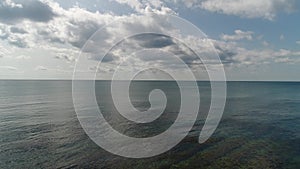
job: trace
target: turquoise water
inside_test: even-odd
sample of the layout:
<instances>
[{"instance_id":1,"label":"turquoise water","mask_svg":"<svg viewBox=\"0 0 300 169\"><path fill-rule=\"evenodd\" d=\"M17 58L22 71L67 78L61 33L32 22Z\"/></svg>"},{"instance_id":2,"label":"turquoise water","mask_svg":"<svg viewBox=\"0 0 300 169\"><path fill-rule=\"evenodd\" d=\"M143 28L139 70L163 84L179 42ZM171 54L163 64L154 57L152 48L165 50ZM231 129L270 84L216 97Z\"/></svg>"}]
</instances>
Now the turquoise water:
<instances>
[{"instance_id":1,"label":"turquoise water","mask_svg":"<svg viewBox=\"0 0 300 169\"><path fill-rule=\"evenodd\" d=\"M216 132L205 144L199 145L197 139L209 106L210 94L209 82L198 82L199 89L201 94L201 105L198 118L192 131L182 142L171 150L161 155L145 159L128 159L110 154L91 141L81 127L76 117L72 101L72 81L0 81L0 168L296 168L300 168L300 83L286 82L228 82L228 95L224 115ZM109 82L103 81L96 81L96 89L98 104L107 120L115 129L129 136L142 137L152 136L162 132L168 128L176 118L179 107L180 97L176 83L172 82L133 82L131 89L131 101L136 108L142 110L149 108L148 95L152 89L159 88L166 92L168 99L168 104L166 110L162 116L152 123L141 125L128 122L117 113L109 96Z\"/></svg>"}]
</instances>

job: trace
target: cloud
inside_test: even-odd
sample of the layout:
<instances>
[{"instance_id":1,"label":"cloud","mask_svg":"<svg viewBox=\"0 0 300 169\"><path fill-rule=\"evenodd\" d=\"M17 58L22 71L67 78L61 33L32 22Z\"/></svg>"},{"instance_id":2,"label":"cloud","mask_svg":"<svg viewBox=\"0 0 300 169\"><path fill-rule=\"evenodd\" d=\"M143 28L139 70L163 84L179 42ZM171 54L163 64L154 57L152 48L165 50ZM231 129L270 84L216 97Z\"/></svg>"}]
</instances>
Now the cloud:
<instances>
[{"instance_id":1,"label":"cloud","mask_svg":"<svg viewBox=\"0 0 300 169\"><path fill-rule=\"evenodd\" d=\"M173 41L170 37L163 35L148 33L150 34L141 34L134 37L134 39L138 41L138 43L141 47L148 48L161 48L175 44L174 43Z\"/></svg>"},{"instance_id":2,"label":"cloud","mask_svg":"<svg viewBox=\"0 0 300 169\"><path fill-rule=\"evenodd\" d=\"M113 20L114 16L109 14L94 13L78 7L74 7L66 10L59 6L59 4L51 0L35 1L30 0L30 1L19 5L21 6L10 5L5 1L0 5L0 39L6 40L10 44L20 48L28 48L33 47L38 43L42 46L51 46L56 43L63 44L63 45L68 44L80 49L90 36L97 30L109 22ZM19 14L23 17L14 18L14 16L22 12L12 11L15 15L8 17L4 17L1 13L2 12L8 14L5 8L21 8L17 10L27 9L33 12L35 17L41 17L41 19L33 18L26 18L27 14ZM51 11L52 15L48 15L52 17L47 18L43 12ZM7 19L7 21L3 20L3 18Z\"/></svg>"},{"instance_id":3,"label":"cloud","mask_svg":"<svg viewBox=\"0 0 300 169\"><path fill-rule=\"evenodd\" d=\"M15 67L11 66L0 66L0 69L4 69L14 71L19 70Z\"/></svg>"},{"instance_id":4,"label":"cloud","mask_svg":"<svg viewBox=\"0 0 300 169\"><path fill-rule=\"evenodd\" d=\"M0 39L6 39L9 35L9 31L7 26L3 24L0 23Z\"/></svg>"},{"instance_id":5,"label":"cloud","mask_svg":"<svg viewBox=\"0 0 300 169\"><path fill-rule=\"evenodd\" d=\"M53 13L48 19L40 20L29 18L27 14L22 17L12 19L9 23L0 17L0 38L12 46L23 48L33 48L38 47L50 52L55 59L64 61L68 63L72 63L76 61L75 56L79 55L74 51L79 51L86 42L97 30L110 23L116 21L112 26L108 26L102 30L102 34L90 40L88 47L82 52L88 56L93 61L99 61L100 55L113 46L112 42L116 39L121 39L128 34L134 34L138 32L167 32L171 35L180 33L165 21L163 13L173 13L162 2L156 1L147 1L147 3L139 3L142 1L128 0L119 0L119 3L128 5L133 8L136 12L129 15L124 15L120 16L110 13L106 13L92 12L77 6L66 9L62 8L59 4L51 0L36 1L41 4L35 6L43 6ZM224 34L220 36L220 40L213 40L216 50L225 66L236 65L241 65L262 64L273 61L280 62L285 62L293 60L298 56L299 52L287 50L255 49L247 49L242 47L236 41L245 40L253 40L255 33L250 31L235 30L233 35ZM178 44L175 40L166 36L150 34L136 36L124 42L124 47L116 49L103 58L103 64L115 64L121 61L122 54L130 54L135 51L143 48L150 49L158 49L173 53L180 57L188 66L192 67L201 66L201 62L195 54L186 46ZM194 48L198 48L201 53L209 56L215 52L211 47L211 41L204 42L203 39L198 39L194 37L187 37L181 36L190 44L186 44ZM246 1L239 0L231 3L244 8L235 9L234 15L240 15L239 10L245 10L243 15L248 15L248 9L246 9L245 4L250 4L249 8L255 4L265 3L266 2ZM153 61L157 60L161 63L168 64L168 60L154 55L147 55L147 57L141 57L135 60L140 62L139 66L146 65L148 61ZM24 4L19 4L6 0L3 4L5 3L5 8L21 8L25 8ZM198 3L196 7L203 8L208 1L195 1L184 1L190 3L189 8ZM144 16L150 11L160 14L155 18L149 18ZM43 66L37 66L34 70L53 70ZM211 0L213 1L223 3L223 8L229 8L227 2L223 1ZM267 5L267 9L263 8L251 8L259 10L269 10ZM265 18L265 15L258 15L254 17L260 17ZM223 11L223 13L230 14L230 12ZM30 0L27 5L33 3ZM264 44L268 47L265 42L259 42ZM0 53L0 57L4 55ZM25 55L22 59L26 59ZM290 58L288 60L282 58Z\"/></svg>"},{"instance_id":6,"label":"cloud","mask_svg":"<svg viewBox=\"0 0 300 169\"><path fill-rule=\"evenodd\" d=\"M236 34L232 35L227 35L225 34L221 35L221 39L227 41L234 41L246 39L247 40L252 40L253 38L252 36L254 33L250 31L245 31L245 32L241 30L235 30L234 33Z\"/></svg>"},{"instance_id":7,"label":"cloud","mask_svg":"<svg viewBox=\"0 0 300 169\"><path fill-rule=\"evenodd\" d=\"M273 20L279 12L285 12L289 13L295 11L295 6L296 0L187 0L189 1L181 0L183 1L177 0L173 0L173 2L179 2L183 3L186 7L191 8L199 8L204 9L211 12L221 13L222 14L238 16L244 18L261 18L269 20Z\"/></svg>"},{"instance_id":8,"label":"cloud","mask_svg":"<svg viewBox=\"0 0 300 169\"><path fill-rule=\"evenodd\" d=\"M47 22L53 19L56 15L49 6L46 2L42 1L34 0L22 1L17 4L11 0L5 0L1 2L0 3L0 21L6 23L13 24L19 21L26 19L33 21L40 22Z\"/></svg>"},{"instance_id":9,"label":"cloud","mask_svg":"<svg viewBox=\"0 0 300 169\"><path fill-rule=\"evenodd\" d=\"M165 6L163 2L158 0L147 0L140 2L142 1L136 0L117 0L115 1L121 4L125 4L129 6L134 10L139 13L143 13L143 14L147 13L152 12L159 14L176 14L176 12L170 8Z\"/></svg>"},{"instance_id":10,"label":"cloud","mask_svg":"<svg viewBox=\"0 0 300 169\"><path fill-rule=\"evenodd\" d=\"M285 37L282 33L282 36L281 34L279 38L282 42L285 38Z\"/></svg>"},{"instance_id":11,"label":"cloud","mask_svg":"<svg viewBox=\"0 0 300 169\"><path fill-rule=\"evenodd\" d=\"M194 51L185 44L178 40L166 35L151 33L146 33L142 34L138 34L134 36L127 38L116 45L104 58L105 63L109 63L111 68L115 67L123 61L130 62L130 65L136 68L154 67L159 67L163 69L178 70L182 70L184 67L178 61L178 59L173 59L176 57L182 60L186 65L193 69L203 67L201 61ZM193 44L197 46L201 45L207 42L203 42L199 41L193 41ZM191 39L185 39L191 42ZM107 56L111 56L107 58Z\"/></svg>"},{"instance_id":12,"label":"cloud","mask_svg":"<svg viewBox=\"0 0 300 169\"><path fill-rule=\"evenodd\" d=\"M29 33L27 31L22 28L18 27L11 27L10 30L11 33L15 33L24 34Z\"/></svg>"},{"instance_id":13,"label":"cloud","mask_svg":"<svg viewBox=\"0 0 300 169\"><path fill-rule=\"evenodd\" d=\"M286 57L284 58L279 58L275 59L275 62L278 63L290 63L295 62L291 59Z\"/></svg>"},{"instance_id":14,"label":"cloud","mask_svg":"<svg viewBox=\"0 0 300 169\"><path fill-rule=\"evenodd\" d=\"M34 69L37 71L47 71L49 69L43 66L38 66Z\"/></svg>"},{"instance_id":15,"label":"cloud","mask_svg":"<svg viewBox=\"0 0 300 169\"><path fill-rule=\"evenodd\" d=\"M272 20L276 17L277 13L281 11L288 12L292 12L294 9L294 0L256 0L251 1L247 0L208 0L203 2L202 1L201 7L209 11L227 14L230 15L234 15L247 18L263 18L265 19Z\"/></svg>"},{"instance_id":16,"label":"cloud","mask_svg":"<svg viewBox=\"0 0 300 169\"><path fill-rule=\"evenodd\" d=\"M225 47L224 49L221 47L216 45L215 47L217 50L220 58L223 64L227 64L230 63L230 64L238 62L233 58L238 54L236 51L227 49Z\"/></svg>"},{"instance_id":17,"label":"cloud","mask_svg":"<svg viewBox=\"0 0 300 169\"><path fill-rule=\"evenodd\" d=\"M291 63L292 61L297 62L300 58L300 51L295 51L284 49L275 50L266 48L264 49L248 49L238 46L238 43L233 43L235 42L230 43L222 41L214 40L213 40L216 47L218 53L223 63L229 63L232 65L240 66L241 65L255 65L268 64L273 62L274 61L277 63L287 63L287 60L282 58L288 58Z\"/></svg>"},{"instance_id":18,"label":"cloud","mask_svg":"<svg viewBox=\"0 0 300 169\"><path fill-rule=\"evenodd\" d=\"M60 53L56 55L55 58L58 59L62 59L67 61L68 62L74 62L75 60L76 59L72 56L68 55L65 53Z\"/></svg>"},{"instance_id":19,"label":"cloud","mask_svg":"<svg viewBox=\"0 0 300 169\"><path fill-rule=\"evenodd\" d=\"M62 8L59 4L51 0L29 1L18 4L13 1L5 0L1 6L2 12L8 14L10 10L14 14L9 17L0 16L0 22L5 23L0 25L0 38L7 41L11 45L21 48L26 48L35 47L38 42L42 46L52 46L56 44L63 45L69 45L80 50L90 37L99 29L111 22L117 20L121 22L117 27L102 31L104 32L95 42L98 46L85 52L96 53L103 52L103 51L95 49L100 47L103 49L110 46L109 41L116 34L127 34L126 31L137 32L141 31L167 29L167 25L163 23L163 19L159 18L156 20L143 20L143 15L135 14L119 16L109 13L90 12L77 6L66 9ZM130 6L143 9L140 12L146 13L151 11L162 15L168 12L168 8L163 6L159 1L152 1L141 6L134 4L134 3L139 1L119 1L122 3L131 4ZM22 14L27 11L31 11L34 12L34 16L27 14ZM41 19L35 18L34 17L41 17ZM148 46L152 44L144 44Z\"/></svg>"},{"instance_id":20,"label":"cloud","mask_svg":"<svg viewBox=\"0 0 300 169\"><path fill-rule=\"evenodd\" d=\"M296 41L296 44L300 45L300 41Z\"/></svg>"},{"instance_id":21,"label":"cloud","mask_svg":"<svg viewBox=\"0 0 300 169\"><path fill-rule=\"evenodd\" d=\"M266 46L265 47L269 46L269 43L266 41L262 41L262 45Z\"/></svg>"},{"instance_id":22,"label":"cloud","mask_svg":"<svg viewBox=\"0 0 300 169\"><path fill-rule=\"evenodd\" d=\"M26 48L35 43L33 39L35 38L35 35L30 33L29 31L33 30L32 25L35 25L31 23L31 27L28 23L28 25L24 24L21 22L14 26L12 26L5 24L0 23L0 40L7 41L10 45L21 48ZM29 30L26 30L25 26L28 27Z\"/></svg>"},{"instance_id":23,"label":"cloud","mask_svg":"<svg viewBox=\"0 0 300 169\"><path fill-rule=\"evenodd\" d=\"M97 30L101 28L102 25L97 22L98 21L88 20L88 19L85 21L74 22L71 26L68 27L69 34L69 38L64 40L66 40L69 43L75 47L79 48L83 47L83 46L86 42Z\"/></svg>"},{"instance_id":24,"label":"cloud","mask_svg":"<svg viewBox=\"0 0 300 169\"><path fill-rule=\"evenodd\" d=\"M28 45L26 41L20 37L13 36L9 36L11 37L7 37L9 38L7 39L9 44L16 46L20 48L24 48L28 47Z\"/></svg>"},{"instance_id":25,"label":"cloud","mask_svg":"<svg viewBox=\"0 0 300 169\"><path fill-rule=\"evenodd\" d=\"M6 56L9 52L5 47L0 44L0 58L2 58Z\"/></svg>"},{"instance_id":26,"label":"cloud","mask_svg":"<svg viewBox=\"0 0 300 169\"><path fill-rule=\"evenodd\" d=\"M3 58L10 58L13 53L14 53L11 47L7 45L0 43L0 59Z\"/></svg>"}]
</instances>

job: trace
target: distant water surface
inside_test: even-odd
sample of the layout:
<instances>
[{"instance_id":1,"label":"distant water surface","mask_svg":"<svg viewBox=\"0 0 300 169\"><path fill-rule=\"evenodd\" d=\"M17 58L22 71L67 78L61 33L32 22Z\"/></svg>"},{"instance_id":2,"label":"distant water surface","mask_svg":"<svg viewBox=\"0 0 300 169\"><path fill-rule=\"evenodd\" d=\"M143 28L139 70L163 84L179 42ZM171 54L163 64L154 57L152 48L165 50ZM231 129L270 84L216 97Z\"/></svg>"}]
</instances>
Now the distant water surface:
<instances>
[{"instance_id":1,"label":"distant water surface","mask_svg":"<svg viewBox=\"0 0 300 169\"><path fill-rule=\"evenodd\" d=\"M2 80L0 84L0 168L185 168L292 168L296 169L300 168L300 83L292 82L228 82L228 96L224 114L221 122L216 132L205 144L199 145L197 139L210 104L210 87L209 82L197 82L201 95L201 105L198 118L192 131L182 142L171 150L156 157L144 159L128 159L109 154L90 140L81 127L76 117L72 100L72 81L16 81ZM151 82L147 81L133 82L131 86L131 100L136 109L143 110L149 109L148 95L151 90L159 88L165 91L168 96L168 104L166 110L162 116L152 124L141 125L128 122L117 113L109 96L110 86L108 81L96 81L96 90L98 104L106 118L114 128L127 135L141 137L153 136L162 132L168 128L176 118L180 103L180 95L176 82Z\"/></svg>"}]
</instances>

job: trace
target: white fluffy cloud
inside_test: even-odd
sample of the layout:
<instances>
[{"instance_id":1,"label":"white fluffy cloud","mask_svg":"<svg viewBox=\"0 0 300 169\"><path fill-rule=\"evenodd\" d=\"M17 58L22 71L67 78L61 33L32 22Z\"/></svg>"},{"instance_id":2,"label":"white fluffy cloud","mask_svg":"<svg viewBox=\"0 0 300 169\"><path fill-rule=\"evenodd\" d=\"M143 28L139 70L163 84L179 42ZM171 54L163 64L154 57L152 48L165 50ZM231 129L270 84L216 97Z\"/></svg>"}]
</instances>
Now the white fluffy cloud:
<instances>
[{"instance_id":1,"label":"white fluffy cloud","mask_svg":"<svg viewBox=\"0 0 300 169\"><path fill-rule=\"evenodd\" d=\"M37 44L42 47L48 46L50 49L53 44L62 45L69 45L74 48L80 49L92 34L105 25L115 20L126 21L127 24L120 24L118 28L113 28L106 31L101 40L110 38L115 32L130 31L134 32L140 30L147 30L147 26L152 28L157 25L157 29L164 29L165 24L161 25L160 20L154 21L146 20L142 20L142 16L135 14L121 16L117 16L113 14L107 13L92 12L78 7L73 7L68 9L64 9L57 3L51 0L38 1L39 6L47 7L53 14L52 18L47 18L46 22L41 22L28 18L19 18L15 20L9 20L10 24L6 24L3 20L0 24L0 39L1 39L16 47L23 48L37 47ZM157 1L150 2L145 5L141 5L140 1L130 0L121 0L118 2L128 4L139 12L147 13L148 12L154 12L159 14L172 13L172 10L166 7L160 5L163 5ZM8 10L12 5L7 5L7 3L1 7ZM28 3L23 2L18 5L22 8ZM98 46L103 46L108 45L99 42ZM14 2L12 1L8 4L14 4ZM17 8L20 8L15 5L12 7ZM154 24L151 27L150 24ZM60 58L66 58L65 56Z\"/></svg>"},{"instance_id":2,"label":"white fluffy cloud","mask_svg":"<svg viewBox=\"0 0 300 169\"><path fill-rule=\"evenodd\" d=\"M18 22L6 24L4 23L0 24L0 38L7 41L11 45L21 48L26 48L37 47L37 43L42 48L50 50L55 53L55 58L69 62L75 62L75 57L78 53L72 51L81 49L81 48L95 31L114 20L119 20L117 27L107 27L103 34L98 40L94 39L97 45L84 52L95 54L92 58L97 58L99 53L110 47L111 38L116 38L115 35L121 36L129 31L133 33L143 31L144 32L163 29L172 32L172 28L160 18L156 18L156 20L145 20L142 15L135 14L120 16L107 13L91 12L78 7L73 7L68 9L64 9L57 3L51 0L43 0L38 3L39 6L45 7L54 14L46 23L28 18ZM249 50L240 47L235 43L229 43L229 41L248 40L253 40L254 32L249 31L235 30L233 35L224 34L219 37L224 41L214 41L217 45L217 49L224 63L238 63L253 64L257 61L265 60L274 57L284 57L281 51L277 51L265 50L261 51L257 50ZM234 11L232 14L238 14L241 10L243 15L247 15L247 17L257 17L251 15L250 11L256 13L258 18L259 16L269 19L273 18L274 11L276 6L284 1L244 1L242 0L231 2L219 0L214 0L210 1L184 1L188 7L199 4L198 6L208 10L215 10L222 6L222 12L230 15L229 9ZM146 13L150 11L161 14L174 12L159 1L148 1L145 3L135 0L118 0L119 3L128 5L138 13ZM13 8L23 8L24 4L17 4L12 1L6 1L6 7ZM265 15L253 9L264 10L268 11L272 8L269 16ZM111 61L117 57L116 54L106 61ZM192 38L188 41L195 43L199 42ZM292 51L285 55L296 55ZM193 59L184 57L188 61L193 61ZM58 48L57 45L66 47L64 48ZM169 50L176 50L175 47ZM262 8L263 5L267 8Z\"/></svg>"}]
</instances>

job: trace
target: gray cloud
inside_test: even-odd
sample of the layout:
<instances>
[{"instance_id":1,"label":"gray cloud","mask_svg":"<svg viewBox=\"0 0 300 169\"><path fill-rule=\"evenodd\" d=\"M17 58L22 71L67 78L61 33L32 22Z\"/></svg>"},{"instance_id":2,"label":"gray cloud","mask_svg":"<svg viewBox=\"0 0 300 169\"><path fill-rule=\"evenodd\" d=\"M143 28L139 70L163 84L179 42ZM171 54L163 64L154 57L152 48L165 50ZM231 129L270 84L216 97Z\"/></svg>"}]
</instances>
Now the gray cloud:
<instances>
[{"instance_id":1,"label":"gray cloud","mask_svg":"<svg viewBox=\"0 0 300 169\"><path fill-rule=\"evenodd\" d=\"M8 25L0 24L0 39L5 40L11 45L21 48L25 48L29 47L28 40L29 35L27 31L20 27L15 26L11 27Z\"/></svg>"},{"instance_id":2,"label":"gray cloud","mask_svg":"<svg viewBox=\"0 0 300 169\"><path fill-rule=\"evenodd\" d=\"M164 57L160 54L164 53L173 55L179 58L186 64L190 67L202 65L201 61L194 51L187 46L181 42L169 36L164 35L160 34L150 33L145 33L143 34L139 34L128 38L122 41L118 44L111 50L109 54L114 54L114 60L121 57L133 55L131 56L138 58L141 63L139 64L144 64L151 63L154 61L163 65L168 66L173 66L179 63L174 63L174 58L170 57ZM148 49L153 49L161 51L157 53L139 54L133 52L141 52ZM111 58L105 61L113 61Z\"/></svg>"},{"instance_id":3,"label":"gray cloud","mask_svg":"<svg viewBox=\"0 0 300 169\"><path fill-rule=\"evenodd\" d=\"M10 30L13 34L14 33L24 34L29 33L27 31L21 28L17 27L11 27Z\"/></svg>"},{"instance_id":4,"label":"gray cloud","mask_svg":"<svg viewBox=\"0 0 300 169\"><path fill-rule=\"evenodd\" d=\"M215 45L215 47L218 52L220 58L223 64L225 64L236 63L237 61L233 59L235 58L232 58L238 54L234 51L226 49L223 49L221 46Z\"/></svg>"},{"instance_id":5,"label":"gray cloud","mask_svg":"<svg viewBox=\"0 0 300 169\"><path fill-rule=\"evenodd\" d=\"M9 31L7 29L6 25L4 25L0 24L0 39L7 39L9 35Z\"/></svg>"},{"instance_id":6,"label":"gray cloud","mask_svg":"<svg viewBox=\"0 0 300 169\"><path fill-rule=\"evenodd\" d=\"M45 3L35 0L22 1L20 4L16 4L5 0L0 3L0 22L8 23L9 24L14 24L19 21L22 20L27 19L32 21L41 22L47 22L53 19L56 15L53 11L51 7Z\"/></svg>"},{"instance_id":7,"label":"gray cloud","mask_svg":"<svg viewBox=\"0 0 300 169\"><path fill-rule=\"evenodd\" d=\"M23 41L25 40L17 37L13 37L15 38L8 38L8 43L15 46L20 48L24 48L28 47L28 46L27 42Z\"/></svg>"},{"instance_id":8,"label":"gray cloud","mask_svg":"<svg viewBox=\"0 0 300 169\"><path fill-rule=\"evenodd\" d=\"M199 58L191 48L179 41L171 37L165 35L149 33L147 34L141 34L133 37L133 38L140 47L140 49L134 49L136 50L140 50L144 48L148 49L151 48L159 49L168 53L170 53L175 56L173 57L178 57L186 64L190 67L197 66L198 64L198 66L202 64ZM151 61L155 61L153 60L159 61L163 64L169 65L172 64L173 59L169 58L163 58L159 55L157 55L153 54L153 55L144 56L140 57L141 60L146 62ZM134 45L129 45L132 46L136 46Z\"/></svg>"},{"instance_id":9,"label":"gray cloud","mask_svg":"<svg viewBox=\"0 0 300 169\"><path fill-rule=\"evenodd\" d=\"M150 33L146 34L142 34L134 36L133 39L138 41L141 47L148 48L162 48L168 46L175 44L174 43L171 37L163 35L156 34Z\"/></svg>"},{"instance_id":10,"label":"gray cloud","mask_svg":"<svg viewBox=\"0 0 300 169\"><path fill-rule=\"evenodd\" d=\"M118 59L118 57L117 57L113 54L111 53L109 53L106 55L105 56L102 60L102 62L111 62Z\"/></svg>"},{"instance_id":11,"label":"gray cloud","mask_svg":"<svg viewBox=\"0 0 300 169\"><path fill-rule=\"evenodd\" d=\"M101 54L90 54L89 59L97 61L100 61L100 58L102 58L102 61L101 59L101 62L105 63L112 62L118 60L120 56L117 56L112 53L110 53L110 52L106 54L103 58L102 57Z\"/></svg>"},{"instance_id":12,"label":"gray cloud","mask_svg":"<svg viewBox=\"0 0 300 169\"><path fill-rule=\"evenodd\" d=\"M74 62L75 60L75 58L66 54L58 54L58 55L54 57L57 59L63 59L69 62Z\"/></svg>"},{"instance_id":13,"label":"gray cloud","mask_svg":"<svg viewBox=\"0 0 300 169\"><path fill-rule=\"evenodd\" d=\"M79 22L69 22L73 25L69 26L69 33L68 33L71 38L70 37L69 43L78 48L82 48L83 46L90 37L100 28L101 28L101 25L100 25L96 22L89 20L85 20L87 21Z\"/></svg>"}]
</instances>

